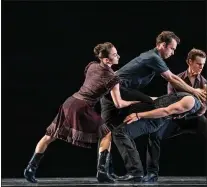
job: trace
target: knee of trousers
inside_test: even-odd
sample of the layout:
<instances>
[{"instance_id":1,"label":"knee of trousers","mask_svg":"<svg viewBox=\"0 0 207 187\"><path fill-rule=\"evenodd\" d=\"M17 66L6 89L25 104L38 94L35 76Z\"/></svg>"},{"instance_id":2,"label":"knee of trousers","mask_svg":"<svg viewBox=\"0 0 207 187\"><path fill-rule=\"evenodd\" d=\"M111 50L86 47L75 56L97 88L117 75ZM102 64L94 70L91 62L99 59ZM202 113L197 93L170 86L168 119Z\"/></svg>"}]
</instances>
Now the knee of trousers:
<instances>
[{"instance_id":1,"label":"knee of trousers","mask_svg":"<svg viewBox=\"0 0 207 187\"><path fill-rule=\"evenodd\" d=\"M112 134L112 138L115 143L117 139L117 141L123 140L130 139L131 139L131 138L125 129L117 129L113 131Z\"/></svg>"}]
</instances>

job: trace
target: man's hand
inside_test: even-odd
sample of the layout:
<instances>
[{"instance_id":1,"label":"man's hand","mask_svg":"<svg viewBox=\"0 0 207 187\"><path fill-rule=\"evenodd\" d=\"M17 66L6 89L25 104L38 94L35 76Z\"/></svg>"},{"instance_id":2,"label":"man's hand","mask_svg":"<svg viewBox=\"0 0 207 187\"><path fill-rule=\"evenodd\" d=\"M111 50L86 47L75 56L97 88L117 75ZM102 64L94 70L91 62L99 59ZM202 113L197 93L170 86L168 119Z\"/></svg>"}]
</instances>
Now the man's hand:
<instances>
[{"instance_id":1,"label":"man's hand","mask_svg":"<svg viewBox=\"0 0 207 187\"><path fill-rule=\"evenodd\" d=\"M125 123L129 124L140 119L137 113L133 113L129 115L124 119L124 121Z\"/></svg>"},{"instance_id":2,"label":"man's hand","mask_svg":"<svg viewBox=\"0 0 207 187\"><path fill-rule=\"evenodd\" d=\"M200 102L205 102L206 100L206 96L207 94L205 90L198 88L196 90L195 88L193 94L200 100L202 101Z\"/></svg>"},{"instance_id":3,"label":"man's hand","mask_svg":"<svg viewBox=\"0 0 207 187\"><path fill-rule=\"evenodd\" d=\"M197 113L198 116L201 116L205 114L207 108L206 103L201 103L201 107Z\"/></svg>"}]
</instances>

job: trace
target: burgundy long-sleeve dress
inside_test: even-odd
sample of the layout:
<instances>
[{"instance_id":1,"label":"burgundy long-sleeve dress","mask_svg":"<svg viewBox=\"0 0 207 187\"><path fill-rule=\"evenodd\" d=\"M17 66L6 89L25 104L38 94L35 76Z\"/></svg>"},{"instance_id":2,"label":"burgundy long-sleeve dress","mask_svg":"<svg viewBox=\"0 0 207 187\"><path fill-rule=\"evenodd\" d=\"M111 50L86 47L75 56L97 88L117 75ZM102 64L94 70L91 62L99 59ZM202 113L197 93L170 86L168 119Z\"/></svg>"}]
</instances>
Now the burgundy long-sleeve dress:
<instances>
[{"instance_id":1,"label":"burgundy long-sleeve dress","mask_svg":"<svg viewBox=\"0 0 207 187\"><path fill-rule=\"evenodd\" d=\"M119 84L119 78L115 75L113 70L108 66L102 63L95 62L91 62L86 66L85 73L86 77L84 83L78 92L74 93L71 97L67 98L65 102L60 106L59 111L57 115L50 126L46 129L46 135L60 139L77 146L88 148L90 148L92 143L96 143L98 139L105 136L110 131L106 125L103 122L100 115L94 111L94 107L95 105L103 95L108 93L118 82Z\"/></svg>"}]
</instances>

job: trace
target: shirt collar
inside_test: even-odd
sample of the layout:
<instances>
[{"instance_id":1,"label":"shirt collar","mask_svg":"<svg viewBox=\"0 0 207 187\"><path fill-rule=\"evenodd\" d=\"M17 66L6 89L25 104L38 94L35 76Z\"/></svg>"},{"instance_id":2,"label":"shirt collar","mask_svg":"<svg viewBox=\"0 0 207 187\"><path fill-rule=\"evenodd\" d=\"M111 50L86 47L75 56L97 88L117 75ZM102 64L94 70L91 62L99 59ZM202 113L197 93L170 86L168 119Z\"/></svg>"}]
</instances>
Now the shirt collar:
<instances>
[{"instance_id":1,"label":"shirt collar","mask_svg":"<svg viewBox=\"0 0 207 187\"><path fill-rule=\"evenodd\" d=\"M156 47L152 50L156 53L156 54L162 58L159 52Z\"/></svg>"},{"instance_id":2,"label":"shirt collar","mask_svg":"<svg viewBox=\"0 0 207 187\"><path fill-rule=\"evenodd\" d=\"M188 69L184 72L183 76L184 80L187 76L188 78ZM201 79L201 75L199 73L196 77L196 78L200 83Z\"/></svg>"}]
</instances>

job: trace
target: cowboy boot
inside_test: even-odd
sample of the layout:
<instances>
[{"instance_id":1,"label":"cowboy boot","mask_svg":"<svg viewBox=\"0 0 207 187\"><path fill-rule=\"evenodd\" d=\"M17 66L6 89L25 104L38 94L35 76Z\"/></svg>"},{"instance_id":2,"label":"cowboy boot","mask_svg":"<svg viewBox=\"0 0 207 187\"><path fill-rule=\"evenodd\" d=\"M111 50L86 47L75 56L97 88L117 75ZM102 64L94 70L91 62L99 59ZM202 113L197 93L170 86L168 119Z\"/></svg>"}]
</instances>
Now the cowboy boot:
<instances>
[{"instance_id":1,"label":"cowboy boot","mask_svg":"<svg viewBox=\"0 0 207 187\"><path fill-rule=\"evenodd\" d=\"M36 171L39 165L41 158L42 160L43 154L41 153L34 153L28 165L24 171L24 176L26 179L28 181L32 183L37 183L37 180L35 178Z\"/></svg>"}]
</instances>

